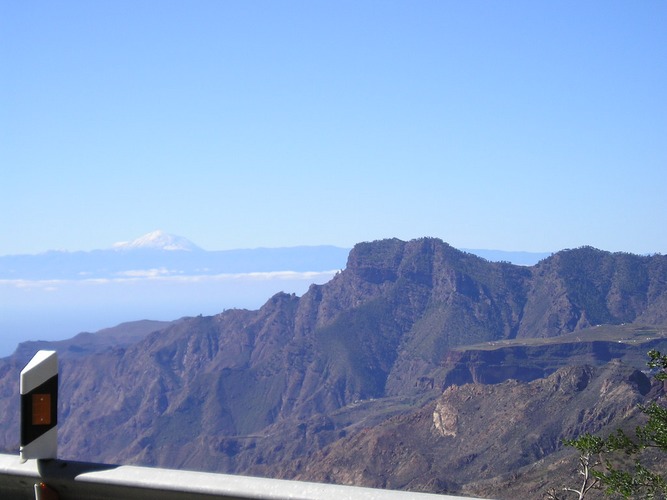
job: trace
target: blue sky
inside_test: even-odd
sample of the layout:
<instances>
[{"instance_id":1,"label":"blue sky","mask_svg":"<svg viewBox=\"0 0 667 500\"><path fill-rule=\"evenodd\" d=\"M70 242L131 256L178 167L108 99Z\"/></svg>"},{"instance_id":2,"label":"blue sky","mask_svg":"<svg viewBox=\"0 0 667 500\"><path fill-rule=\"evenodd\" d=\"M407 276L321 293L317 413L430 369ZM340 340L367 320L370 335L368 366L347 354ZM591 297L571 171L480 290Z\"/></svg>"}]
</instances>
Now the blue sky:
<instances>
[{"instance_id":1,"label":"blue sky","mask_svg":"<svg viewBox=\"0 0 667 500\"><path fill-rule=\"evenodd\" d=\"M667 252L667 3L663 1L456 2L442 1L267 2L241 1L101 1L25 2L0 1L0 166L0 255L41 252L50 249L89 250L132 239L157 228L186 237L207 250L327 244L342 246L387 237L436 236L460 248L547 251L590 245L607 250L643 253Z\"/></svg>"}]
</instances>

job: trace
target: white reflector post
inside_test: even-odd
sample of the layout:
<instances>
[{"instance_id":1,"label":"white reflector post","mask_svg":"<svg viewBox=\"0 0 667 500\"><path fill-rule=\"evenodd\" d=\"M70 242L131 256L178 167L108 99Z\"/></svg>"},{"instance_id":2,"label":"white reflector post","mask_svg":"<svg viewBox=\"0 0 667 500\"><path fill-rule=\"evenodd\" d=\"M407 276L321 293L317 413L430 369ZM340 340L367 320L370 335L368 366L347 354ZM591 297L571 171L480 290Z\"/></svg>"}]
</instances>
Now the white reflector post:
<instances>
[{"instance_id":1,"label":"white reflector post","mask_svg":"<svg viewBox=\"0 0 667 500\"><path fill-rule=\"evenodd\" d=\"M57 457L57 426L58 364L56 351L42 351L37 353L21 372L20 377L21 409L21 423L20 456L22 460L33 459L51 459Z\"/></svg>"}]
</instances>

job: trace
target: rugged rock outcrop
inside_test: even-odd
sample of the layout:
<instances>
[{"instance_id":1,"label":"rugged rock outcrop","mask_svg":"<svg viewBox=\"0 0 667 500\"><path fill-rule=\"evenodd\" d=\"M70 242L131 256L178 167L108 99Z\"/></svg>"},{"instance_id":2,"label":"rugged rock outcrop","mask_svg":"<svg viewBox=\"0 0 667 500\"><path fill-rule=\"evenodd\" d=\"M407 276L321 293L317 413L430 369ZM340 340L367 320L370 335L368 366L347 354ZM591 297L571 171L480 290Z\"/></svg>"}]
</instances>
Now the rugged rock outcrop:
<instances>
[{"instance_id":1,"label":"rugged rock outcrop","mask_svg":"<svg viewBox=\"0 0 667 500\"><path fill-rule=\"evenodd\" d=\"M515 472L561 449L561 440L587 432L595 433L614 425L627 425L641 418L638 404L645 401L651 390L651 382L644 374L615 360L603 367L579 366L562 368L546 378L524 383L513 380L494 385L472 384L450 387L436 400L413 412L393 417L374 427L364 429L331 445L305 463L296 478L386 488L441 492L458 492L461 484L498 477ZM663 389L657 385L649 397L656 397Z\"/></svg>"}]
</instances>

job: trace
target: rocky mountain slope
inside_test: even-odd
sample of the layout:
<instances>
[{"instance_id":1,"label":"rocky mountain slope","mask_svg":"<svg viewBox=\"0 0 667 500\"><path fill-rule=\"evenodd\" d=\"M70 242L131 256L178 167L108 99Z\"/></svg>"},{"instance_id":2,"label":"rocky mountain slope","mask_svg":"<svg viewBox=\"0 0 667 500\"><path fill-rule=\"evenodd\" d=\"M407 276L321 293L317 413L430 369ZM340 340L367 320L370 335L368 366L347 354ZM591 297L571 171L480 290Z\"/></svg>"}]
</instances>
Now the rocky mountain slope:
<instances>
[{"instance_id":1,"label":"rocky mountain slope","mask_svg":"<svg viewBox=\"0 0 667 500\"><path fill-rule=\"evenodd\" d=\"M625 424L639 417L638 406L651 391L651 382L644 374L617 361L602 367L579 366L562 368L548 377L527 383L510 380L497 385L471 384L450 387L434 401L416 411L394 417L378 425L337 441L313 458L298 464L301 468L295 477L387 488L436 491L460 491L465 484L514 473L559 450L562 438L571 438L585 432L597 433L612 423ZM662 387L655 386L653 397L663 393ZM539 498L535 492L527 498Z\"/></svg>"},{"instance_id":2,"label":"rocky mountain slope","mask_svg":"<svg viewBox=\"0 0 667 500\"><path fill-rule=\"evenodd\" d=\"M441 401L457 401L455 385L474 381L499 383L513 377L527 381L549 375L569 363L568 352L576 352L578 342L541 351L528 347L489 355L461 347L476 344L552 339L601 324L643 323L656 326L667 324L667 257L608 253L590 248L562 251L530 268L489 262L434 239L408 241L388 240L359 244L350 252L346 268L325 285L314 285L301 297L278 293L257 311L229 310L214 316L182 319L130 343L88 351L85 356L61 355L60 455L66 458L299 477L441 491L458 487L468 481L519 467L557 449L558 436L586 428L591 416L578 410L581 426L554 427L544 442L545 428L528 432L533 422L522 422L519 414L493 416L494 396L480 385L464 386L478 393L478 408L441 411L441 436L432 435L433 416ZM18 437L16 383L24 349L0 362L0 442L5 449L15 449ZM509 396L503 396L507 408L535 405L561 410L566 400L536 399L542 393L558 392L561 383L549 378L546 386L508 383ZM576 362L602 364L644 347L622 343L601 357L596 347L584 347ZM522 458L512 459L477 448L498 440L504 450L519 439L517 425L526 430ZM503 429L485 425L453 431L449 421L463 422L474 416L486 423L495 419ZM361 450L382 452L382 443L396 448L376 459L377 468L363 472L369 459ZM446 462L450 475L422 464L441 454L458 458ZM613 410L620 420L644 389ZM359 449L358 460L344 461L339 450ZM555 377L594 379L583 369ZM411 445L387 438L411 433L416 433ZM592 404L571 396L567 404ZM493 463L502 456L509 468ZM465 447L457 436L467 435ZM473 441L466 432L480 435ZM604 416L599 422L617 421Z\"/></svg>"}]
</instances>

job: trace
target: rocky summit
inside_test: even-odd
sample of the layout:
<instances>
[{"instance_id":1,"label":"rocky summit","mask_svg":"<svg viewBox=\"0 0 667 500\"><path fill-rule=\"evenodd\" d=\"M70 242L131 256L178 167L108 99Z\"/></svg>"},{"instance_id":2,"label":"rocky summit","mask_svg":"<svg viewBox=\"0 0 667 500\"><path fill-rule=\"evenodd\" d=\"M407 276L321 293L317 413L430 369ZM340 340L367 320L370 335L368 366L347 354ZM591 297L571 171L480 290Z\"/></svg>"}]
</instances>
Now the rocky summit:
<instances>
[{"instance_id":1,"label":"rocky summit","mask_svg":"<svg viewBox=\"0 0 667 500\"><path fill-rule=\"evenodd\" d=\"M648 348L667 348L667 257L611 253L587 247L559 252L530 267L491 262L458 250L435 238L405 242L396 239L357 244L350 252L346 267L325 285L314 285L302 296L275 294L258 310L228 310L214 316L186 318L128 335L115 334L122 342L89 342L82 348L74 339L60 346L60 456L76 460L151 465L454 493L476 490L497 499L508 488L501 480L561 451L561 439L622 424L636 418L636 405L662 394L641 371ZM16 383L29 350L22 345L13 356L0 361L0 445L10 451L18 448Z\"/></svg>"}]
</instances>

